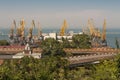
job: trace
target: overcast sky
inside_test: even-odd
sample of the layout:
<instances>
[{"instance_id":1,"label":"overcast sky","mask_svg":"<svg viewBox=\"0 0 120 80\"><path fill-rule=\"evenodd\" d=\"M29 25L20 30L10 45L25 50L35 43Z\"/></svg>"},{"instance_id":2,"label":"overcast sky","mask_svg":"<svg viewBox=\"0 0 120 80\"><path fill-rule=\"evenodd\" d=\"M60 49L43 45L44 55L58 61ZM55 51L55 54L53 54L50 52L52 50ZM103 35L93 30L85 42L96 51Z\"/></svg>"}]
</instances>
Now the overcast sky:
<instances>
[{"instance_id":1,"label":"overcast sky","mask_svg":"<svg viewBox=\"0 0 120 80\"><path fill-rule=\"evenodd\" d=\"M42 28L60 28L62 24L64 19L66 19L70 28L79 28L82 26L87 24L88 18L92 18L94 21L95 26L100 28L103 24L104 18L106 18L107 22L107 27L110 28L120 28L120 0L0 0L0 25L1 29L2 27L6 28L11 26L13 20L15 19L18 25L20 20L24 18L25 22L26 22L26 26L28 26L30 25L32 20L34 19L36 23L40 22Z\"/></svg>"}]
</instances>

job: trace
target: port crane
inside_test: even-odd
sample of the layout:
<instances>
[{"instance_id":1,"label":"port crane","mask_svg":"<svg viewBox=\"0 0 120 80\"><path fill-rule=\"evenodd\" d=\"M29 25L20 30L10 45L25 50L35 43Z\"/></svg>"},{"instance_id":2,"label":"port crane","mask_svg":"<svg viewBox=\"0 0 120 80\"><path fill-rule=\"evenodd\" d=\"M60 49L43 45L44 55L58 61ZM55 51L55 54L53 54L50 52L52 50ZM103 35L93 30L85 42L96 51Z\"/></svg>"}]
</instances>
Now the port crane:
<instances>
[{"instance_id":1,"label":"port crane","mask_svg":"<svg viewBox=\"0 0 120 80\"><path fill-rule=\"evenodd\" d=\"M39 21L38 24L38 37L41 36L42 36L42 30L41 29Z\"/></svg>"},{"instance_id":2,"label":"port crane","mask_svg":"<svg viewBox=\"0 0 120 80\"><path fill-rule=\"evenodd\" d=\"M35 21L33 19L31 25L33 25L29 28L29 32L28 35L29 39L32 39L33 33L32 35L33 31L34 27L35 29Z\"/></svg>"},{"instance_id":3,"label":"port crane","mask_svg":"<svg viewBox=\"0 0 120 80\"><path fill-rule=\"evenodd\" d=\"M95 28L94 24L92 19L89 19L88 22L89 34L90 32L92 46L95 47L102 47L107 46L106 35L106 20L104 20L103 29L101 33L100 30L97 28Z\"/></svg>"},{"instance_id":4,"label":"port crane","mask_svg":"<svg viewBox=\"0 0 120 80\"><path fill-rule=\"evenodd\" d=\"M106 35L106 19L104 19L103 28L101 37L102 43L103 46L107 46Z\"/></svg>"},{"instance_id":5,"label":"port crane","mask_svg":"<svg viewBox=\"0 0 120 80\"><path fill-rule=\"evenodd\" d=\"M64 20L63 24L60 30L60 36L64 36L65 34L66 29L68 26L67 22L68 21Z\"/></svg>"},{"instance_id":6,"label":"port crane","mask_svg":"<svg viewBox=\"0 0 120 80\"><path fill-rule=\"evenodd\" d=\"M16 25L16 21L14 19L13 22L11 26L10 33L9 37L12 39L13 39L15 33Z\"/></svg>"},{"instance_id":7,"label":"port crane","mask_svg":"<svg viewBox=\"0 0 120 80\"><path fill-rule=\"evenodd\" d=\"M20 26L18 28L17 26L17 30L16 33L17 37L21 37L22 40L24 38L25 30L25 22L23 18L20 22ZM16 22L14 22L15 28L16 28Z\"/></svg>"},{"instance_id":8,"label":"port crane","mask_svg":"<svg viewBox=\"0 0 120 80\"><path fill-rule=\"evenodd\" d=\"M20 26L21 38L24 38L25 30L25 22L23 18L20 22Z\"/></svg>"},{"instance_id":9,"label":"port crane","mask_svg":"<svg viewBox=\"0 0 120 80\"><path fill-rule=\"evenodd\" d=\"M96 37L100 38L101 36L100 30L97 28L95 28L94 24L93 19L89 19L88 22L88 26L90 34L92 37Z\"/></svg>"}]
</instances>

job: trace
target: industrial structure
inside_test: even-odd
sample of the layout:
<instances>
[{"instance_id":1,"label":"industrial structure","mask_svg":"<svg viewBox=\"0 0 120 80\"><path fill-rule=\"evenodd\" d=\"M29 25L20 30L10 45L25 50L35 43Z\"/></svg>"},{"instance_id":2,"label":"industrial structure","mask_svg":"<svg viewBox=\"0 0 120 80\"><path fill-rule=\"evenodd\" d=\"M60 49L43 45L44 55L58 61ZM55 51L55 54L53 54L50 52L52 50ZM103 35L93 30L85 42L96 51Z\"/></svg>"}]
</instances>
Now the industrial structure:
<instances>
[{"instance_id":1,"label":"industrial structure","mask_svg":"<svg viewBox=\"0 0 120 80\"><path fill-rule=\"evenodd\" d=\"M26 29L25 26L25 22L23 18L20 22L18 27L17 28L16 21L14 20L10 30L9 39L11 40L9 40L11 45L26 45L27 43L37 45L36 43L39 43L42 36L42 35L39 24L38 25L38 34L33 36L33 29L34 29L36 25L35 26L35 22L36 21L32 20L31 26L28 30L28 31L24 29Z\"/></svg>"},{"instance_id":2,"label":"industrial structure","mask_svg":"<svg viewBox=\"0 0 120 80\"><path fill-rule=\"evenodd\" d=\"M34 35L33 34L33 29L36 27L35 22L33 19L30 28L28 30L27 36L25 33L25 22L23 18L20 22L19 26L17 28L16 21L14 20L10 30L10 34L9 36L10 40L10 44L13 46L0 46L0 59L19 59L25 56L32 56L39 59L41 58L42 51L43 50L38 47L37 46L39 42L41 42L47 38L53 38L59 41L61 41L63 37L64 38L68 39L70 41L72 40L72 36L75 35L74 33L70 34L68 34L67 35L66 30L68 26L67 22L65 19L59 33L54 33L42 34L42 31L40 27L40 23L38 23L38 34ZM91 49L73 49L67 48L63 50L67 53L71 53L73 55L69 57L66 57L70 63L71 66L76 66L80 65L84 63L90 63L101 60L114 58L120 51L119 49L115 49L107 47L106 34L106 20L104 20L103 26L103 30L101 31L97 28L96 28L92 19L89 19L88 22L86 29L83 29L83 30L82 34L86 34L90 36L91 38L90 43L91 41L92 47ZM81 34L82 33L78 33L76 34ZM35 48L31 48L31 46L33 47ZM33 46L34 45L36 46ZM5 54L2 54L3 53Z\"/></svg>"},{"instance_id":3,"label":"industrial structure","mask_svg":"<svg viewBox=\"0 0 120 80\"><path fill-rule=\"evenodd\" d=\"M88 21L87 28L85 29L83 29L83 33L86 34L87 34L91 37L91 41L92 47L106 47L107 46L106 35L106 20L104 20L103 27L102 31L101 31L97 28L96 28L94 24L93 19L89 19Z\"/></svg>"},{"instance_id":4,"label":"industrial structure","mask_svg":"<svg viewBox=\"0 0 120 80\"><path fill-rule=\"evenodd\" d=\"M35 21L33 19L31 25L27 32L28 32L26 36L25 31L26 31L25 28L25 22L23 18L20 22L19 26L17 27L15 20L14 20L12 25L11 27L10 34L9 36L11 45L19 44L20 45L25 45L27 43L37 45L36 43L40 43L41 41L46 39L47 38L54 38L55 40L62 41L62 38L69 39L67 40L72 41L72 36L75 35L75 33L71 33L71 34L66 32L66 30L68 26L67 22L65 19L64 21L59 32L60 33L54 33L42 34L42 31L40 27L40 23L38 23L37 27L38 25L37 31L38 29L38 34L34 35L33 36L33 31L36 27ZM86 34L87 34L91 37L91 41L90 41L92 45L92 47L105 47L107 46L106 35L106 20L104 20L103 26L103 30L101 31L97 28L96 28L94 24L93 19L89 19L88 22L86 29L83 29L83 32L79 33L76 34Z\"/></svg>"}]
</instances>

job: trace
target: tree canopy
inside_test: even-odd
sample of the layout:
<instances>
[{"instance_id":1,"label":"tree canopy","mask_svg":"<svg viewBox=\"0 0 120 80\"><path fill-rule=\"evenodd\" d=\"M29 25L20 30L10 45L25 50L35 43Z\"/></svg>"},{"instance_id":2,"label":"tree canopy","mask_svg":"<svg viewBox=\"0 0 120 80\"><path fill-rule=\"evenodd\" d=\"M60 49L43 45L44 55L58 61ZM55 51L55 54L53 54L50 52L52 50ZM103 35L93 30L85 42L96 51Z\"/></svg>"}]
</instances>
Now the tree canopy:
<instances>
[{"instance_id":1,"label":"tree canopy","mask_svg":"<svg viewBox=\"0 0 120 80\"><path fill-rule=\"evenodd\" d=\"M62 48L61 43L56 40L52 38L48 38L46 39L42 42L41 47L43 50L43 57L44 55L53 56L66 56L66 54L63 50L63 46Z\"/></svg>"},{"instance_id":2,"label":"tree canopy","mask_svg":"<svg viewBox=\"0 0 120 80\"><path fill-rule=\"evenodd\" d=\"M90 38L88 35L84 34L76 34L78 35L74 35L72 39L73 40L72 43L72 47L77 48L90 48L91 47Z\"/></svg>"},{"instance_id":3,"label":"tree canopy","mask_svg":"<svg viewBox=\"0 0 120 80\"><path fill-rule=\"evenodd\" d=\"M119 80L120 78L120 55L117 55L114 59L108 60L99 61L101 62L98 64L94 64L86 65L86 64L79 67L75 67L71 68L69 67L69 63L67 59L66 60L67 55L68 54L63 51L63 48L89 48L91 47L91 43L89 41L90 39L88 35L83 34L81 35L75 35L73 36L73 40L74 41L70 42L66 39L65 40L64 38L62 43L57 41L57 40L50 38L47 39L42 42L40 46L43 50L42 56L44 56L40 59L36 59L30 56L26 56L21 59L19 59L5 60L3 64L1 65L0 66L0 80Z\"/></svg>"}]
</instances>

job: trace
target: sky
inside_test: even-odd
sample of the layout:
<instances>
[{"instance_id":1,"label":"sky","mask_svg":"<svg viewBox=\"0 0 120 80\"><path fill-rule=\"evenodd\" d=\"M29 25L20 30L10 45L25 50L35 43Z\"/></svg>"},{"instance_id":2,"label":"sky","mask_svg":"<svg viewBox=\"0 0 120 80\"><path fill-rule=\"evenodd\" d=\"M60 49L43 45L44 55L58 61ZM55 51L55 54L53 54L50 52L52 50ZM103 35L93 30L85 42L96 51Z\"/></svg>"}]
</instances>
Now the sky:
<instances>
[{"instance_id":1,"label":"sky","mask_svg":"<svg viewBox=\"0 0 120 80\"><path fill-rule=\"evenodd\" d=\"M103 22L105 18L107 21L107 28L120 28L120 7L120 0L0 0L0 28L9 28L12 24L13 20L16 20L17 25L19 26L19 21L22 19L26 20L25 21L26 27L29 27L31 24L32 20L35 20L36 26L39 21L42 28L59 28L62 26L64 19L67 20L68 26L68 28L72 28L76 29L78 28L85 27L87 24L89 18L90 20L90 18L94 20L94 25L99 28L102 28Z\"/></svg>"}]
</instances>

